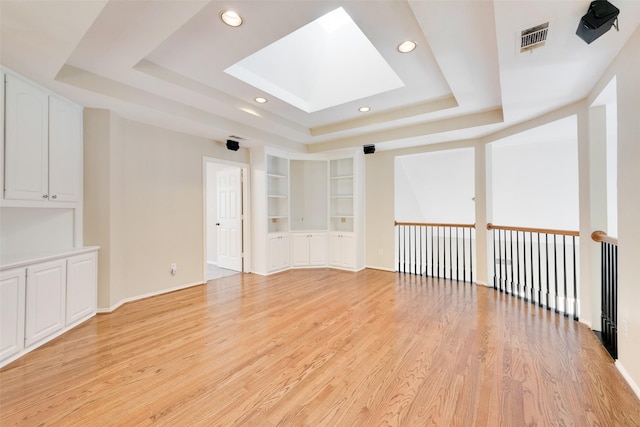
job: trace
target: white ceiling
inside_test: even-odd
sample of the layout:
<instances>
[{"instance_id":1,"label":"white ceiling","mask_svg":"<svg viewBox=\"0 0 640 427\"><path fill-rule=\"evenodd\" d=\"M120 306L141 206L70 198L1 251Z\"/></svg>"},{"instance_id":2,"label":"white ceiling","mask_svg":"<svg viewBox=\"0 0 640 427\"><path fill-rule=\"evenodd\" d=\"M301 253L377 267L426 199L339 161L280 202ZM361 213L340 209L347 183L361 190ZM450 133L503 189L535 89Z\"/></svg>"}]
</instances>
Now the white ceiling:
<instances>
[{"instance_id":1,"label":"white ceiling","mask_svg":"<svg viewBox=\"0 0 640 427\"><path fill-rule=\"evenodd\" d=\"M404 83L341 6L230 66L225 72L238 79L308 113L315 112L403 87ZM193 69L190 65L187 70Z\"/></svg>"},{"instance_id":2,"label":"white ceiling","mask_svg":"<svg viewBox=\"0 0 640 427\"><path fill-rule=\"evenodd\" d=\"M612 0L620 11L620 32L613 29L589 45L575 35L580 17L586 13L590 0L457 0L303 1L299 0L213 1L142 1L0 0L0 64L87 107L112 109L120 116L224 142L232 135L241 137L240 146L273 145L289 150L317 152L374 143L379 150L414 146L479 137L583 99L640 23L640 0ZM229 75L224 70L338 7L343 7L405 85L398 88L308 113ZM518 38L521 30L549 21L547 45L528 53L519 53ZM231 8L244 17L244 24L234 29L219 21L220 11ZM418 48L410 54L398 54L396 46L408 38L417 42ZM268 104L256 104L255 96L268 97ZM372 107L368 114L357 111L361 105Z\"/></svg>"}]
</instances>

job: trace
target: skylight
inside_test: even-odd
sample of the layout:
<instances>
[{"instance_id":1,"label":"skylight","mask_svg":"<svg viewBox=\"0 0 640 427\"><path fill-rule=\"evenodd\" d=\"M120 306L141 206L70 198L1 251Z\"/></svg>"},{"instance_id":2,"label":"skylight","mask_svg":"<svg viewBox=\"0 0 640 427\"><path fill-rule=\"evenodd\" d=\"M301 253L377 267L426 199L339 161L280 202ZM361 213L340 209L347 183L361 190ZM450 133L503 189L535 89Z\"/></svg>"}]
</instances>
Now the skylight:
<instances>
[{"instance_id":1,"label":"skylight","mask_svg":"<svg viewBox=\"0 0 640 427\"><path fill-rule=\"evenodd\" d=\"M402 81L342 7L334 10L240 61L225 70L229 74L306 112L310 113L405 86Z\"/></svg>"}]
</instances>

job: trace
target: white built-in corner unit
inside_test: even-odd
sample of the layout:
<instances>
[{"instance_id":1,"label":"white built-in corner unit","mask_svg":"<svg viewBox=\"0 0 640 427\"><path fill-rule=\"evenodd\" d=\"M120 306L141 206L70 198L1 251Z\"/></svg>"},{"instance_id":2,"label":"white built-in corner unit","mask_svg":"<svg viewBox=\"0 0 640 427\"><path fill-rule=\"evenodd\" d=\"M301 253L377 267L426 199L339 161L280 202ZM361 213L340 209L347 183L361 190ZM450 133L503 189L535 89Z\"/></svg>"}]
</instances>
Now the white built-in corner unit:
<instances>
[{"instance_id":1,"label":"white built-in corner unit","mask_svg":"<svg viewBox=\"0 0 640 427\"><path fill-rule=\"evenodd\" d=\"M350 150L324 154L296 154L280 152L266 148L253 148L251 155L253 187L252 202L252 223L253 271L260 274L269 274L292 268L307 268L328 267L356 271L364 268L364 226L363 155L360 150Z\"/></svg>"},{"instance_id":2,"label":"white built-in corner unit","mask_svg":"<svg viewBox=\"0 0 640 427\"><path fill-rule=\"evenodd\" d=\"M8 70L0 69L3 81L0 96L2 100L1 120L0 179L3 191L0 200L0 367L7 364L95 315L97 303L97 247L83 247L82 227L82 107L51 92Z\"/></svg>"}]
</instances>

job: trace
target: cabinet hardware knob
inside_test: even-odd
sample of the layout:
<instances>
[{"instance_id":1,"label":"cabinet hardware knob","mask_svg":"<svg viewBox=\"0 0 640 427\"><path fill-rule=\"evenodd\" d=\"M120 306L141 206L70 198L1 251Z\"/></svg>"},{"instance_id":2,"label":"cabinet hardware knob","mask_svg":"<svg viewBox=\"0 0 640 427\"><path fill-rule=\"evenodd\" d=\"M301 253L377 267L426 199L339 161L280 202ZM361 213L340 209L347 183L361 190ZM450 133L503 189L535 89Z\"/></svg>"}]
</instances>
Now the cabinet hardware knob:
<instances>
[{"instance_id":1,"label":"cabinet hardware knob","mask_svg":"<svg viewBox=\"0 0 640 427\"><path fill-rule=\"evenodd\" d=\"M52 198L55 199L57 198L57 195L53 195Z\"/></svg>"},{"instance_id":2,"label":"cabinet hardware knob","mask_svg":"<svg viewBox=\"0 0 640 427\"><path fill-rule=\"evenodd\" d=\"M41 196L44 198L48 198L48 195L44 194L46 195Z\"/></svg>"}]
</instances>

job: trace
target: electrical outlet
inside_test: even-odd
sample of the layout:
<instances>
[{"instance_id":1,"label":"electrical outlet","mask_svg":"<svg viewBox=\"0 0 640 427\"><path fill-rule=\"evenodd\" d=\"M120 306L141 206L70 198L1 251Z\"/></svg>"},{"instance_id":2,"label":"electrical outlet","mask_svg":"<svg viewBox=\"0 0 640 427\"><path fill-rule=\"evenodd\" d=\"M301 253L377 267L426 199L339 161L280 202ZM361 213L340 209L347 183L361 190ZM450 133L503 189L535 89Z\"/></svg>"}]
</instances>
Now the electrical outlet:
<instances>
[{"instance_id":1,"label":"electrical outlet","mask_svg":"<svg viewBox=\"0 0 640 427\"><path fill-rule=\"evenodd\" d=\"M172 263L170 267L170 271L172 275L176 275L177 273L177 265L176 263Z\"/></svg>"},{"instance_id":2,"label":"electrical outlet","mask_svg":"<svg viewBox=\"0 0 640 427\"><path fill-rule=\"evenodd\" d=\"M381 249L378 250L378 255L381 256L383 255L383 250Z\"/></svg>"}]
</instances>

